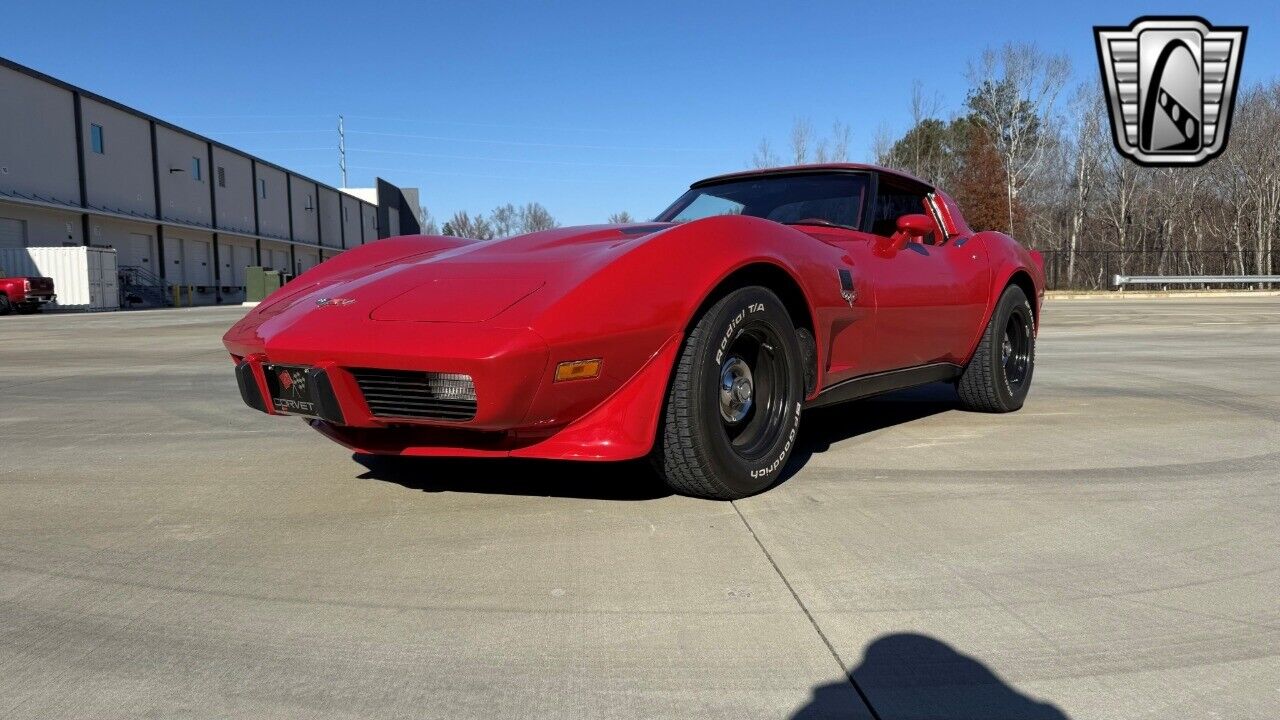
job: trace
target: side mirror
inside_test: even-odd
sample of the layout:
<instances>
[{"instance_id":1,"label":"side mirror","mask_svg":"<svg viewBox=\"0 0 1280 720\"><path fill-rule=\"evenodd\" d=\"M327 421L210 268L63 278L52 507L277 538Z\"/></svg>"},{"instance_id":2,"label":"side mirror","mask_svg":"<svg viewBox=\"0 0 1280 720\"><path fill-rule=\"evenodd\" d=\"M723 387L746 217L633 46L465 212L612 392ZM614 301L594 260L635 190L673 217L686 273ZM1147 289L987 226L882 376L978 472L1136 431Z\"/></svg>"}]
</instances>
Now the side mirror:
<instances>
[{"instance_id":1,"label":"side mirror","mask_svg":"<svg viewBox=\"0 0 1280 720\"><path fill-rule=\"evenodd\" d=\"M919 238L925 236L934 231L934 222L930 217L924 214L910 214L899 217L896 223L897 230L911 238Z\"/></svg>"},{"instance_id":2,"label":"side mirror","mask_svg":"<svg viewBox=\"0 0 1280 720\"><path fill-rule=\"evenodd\" d=\"M906 247L908 243L923 237L933 232L934 228L933 220L925 214L908 214L899 217L896 222L896 232L880 244L880 252L890 255L899 251Z\"/></svg>"}]
</instances>

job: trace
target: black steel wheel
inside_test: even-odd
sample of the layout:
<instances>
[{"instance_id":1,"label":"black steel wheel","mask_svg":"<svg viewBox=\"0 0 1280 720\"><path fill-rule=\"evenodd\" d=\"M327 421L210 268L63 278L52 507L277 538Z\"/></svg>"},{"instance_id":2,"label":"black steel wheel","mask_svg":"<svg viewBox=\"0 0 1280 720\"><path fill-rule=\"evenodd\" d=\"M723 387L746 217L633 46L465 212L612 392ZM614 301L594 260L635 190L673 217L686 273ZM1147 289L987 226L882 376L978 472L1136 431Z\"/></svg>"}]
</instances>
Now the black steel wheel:
<instances>
[{"instance_id":1,"label":"black steel wheel","mask_svg":"<svg viewBox=\"0 0 1280 720\"><path fill-rule=\"evenodd\" d=\"M795 328L780 299L766 288L754 286L732 292L703 313L684 344L669 391L654 459L669 485L680 494L719 499L735 499L760 492L776 482L794 445L804 393L803 362Z\"/></svg>"},{"instance_id":2,"label":"black steel wheel","mask_svg":"<svg viewBox=\"0 0 1280 720\"><path fill-rule=\"evenodd\" d=\"M995 308L976 351L956 384L962 402L968 409L986 412L1010 412L1021 408L1029 391L1035 363L1035 318L1030 302L1021 288L1011 285L1005 290Z\"/></svg>"}]
</instances>

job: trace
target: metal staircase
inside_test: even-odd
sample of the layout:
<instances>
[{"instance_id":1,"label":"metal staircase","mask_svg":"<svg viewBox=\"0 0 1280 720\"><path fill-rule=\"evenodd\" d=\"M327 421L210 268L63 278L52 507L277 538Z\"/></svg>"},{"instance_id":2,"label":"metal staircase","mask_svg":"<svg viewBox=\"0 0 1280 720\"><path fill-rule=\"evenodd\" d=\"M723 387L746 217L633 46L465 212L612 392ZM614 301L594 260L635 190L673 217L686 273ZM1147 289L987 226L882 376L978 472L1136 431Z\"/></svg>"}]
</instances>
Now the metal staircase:
<instances>
[{"instance_id":1,"label":"metal staircase","mask_svg":"<svg viewBox=\"0 0 1280 720\"><path fill-rule=\"evenodd\" d=\"M154 307L163 307L171 304L169 289L169 284L146 268L130 265L121 265L117 267L121 297L121 308L128 308L137 305L126 301L132 295L142 300L143 306Z\"/></svg>"}]
</instances>

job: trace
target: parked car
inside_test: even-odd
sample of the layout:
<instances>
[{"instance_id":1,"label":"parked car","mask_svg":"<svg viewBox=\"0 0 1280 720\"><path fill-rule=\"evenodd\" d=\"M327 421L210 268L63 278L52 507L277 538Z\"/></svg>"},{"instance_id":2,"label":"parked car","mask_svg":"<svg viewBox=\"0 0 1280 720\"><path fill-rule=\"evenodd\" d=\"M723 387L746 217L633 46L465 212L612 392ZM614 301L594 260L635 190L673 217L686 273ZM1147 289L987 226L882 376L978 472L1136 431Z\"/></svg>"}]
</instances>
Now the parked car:
<instances>
[{"instance_id":1,"label":"parked car","mask_svg":"<svg viewBox=\"0 0 1280 720\"><path fill-rule=\"evenodd\" d=\"M944 192L908 175L874 166L836 164L760 170L715 177L695 183L652 222L561 228L487 242L431 235L394 238L364 245L311 269L261 303L225 334L244 403L268 414L302 416L324 435L362 454L616 460L649 457L675 492L733 500L777 483L795 444L803 410L930 382L954 382L963 405L976 411L1007 412L1021 408L1030 387L1043 282L1042 258L1002 233L972 231L956 203Z\"/></svg>"},{"instance_id":2,"label":"parked car","mask_svg":"<svg viewBox=\"0 0 1280 720\"><path fill-rule=\"evenodd\" d=\"M0 316L7 315L13 310L23 314L39 312L45 304L53 302L56 298L53 279L46 277L5 277L5 272L0 268Z\"/></svg>"}]
</instances>

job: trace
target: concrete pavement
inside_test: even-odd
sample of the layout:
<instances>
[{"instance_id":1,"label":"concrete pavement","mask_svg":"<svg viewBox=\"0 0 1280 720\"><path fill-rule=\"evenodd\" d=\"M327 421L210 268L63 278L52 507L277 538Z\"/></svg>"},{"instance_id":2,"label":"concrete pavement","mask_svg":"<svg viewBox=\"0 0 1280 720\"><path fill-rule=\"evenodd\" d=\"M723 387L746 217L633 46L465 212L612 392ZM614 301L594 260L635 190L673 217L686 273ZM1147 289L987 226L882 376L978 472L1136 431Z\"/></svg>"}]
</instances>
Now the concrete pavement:
<instances>
[{"instance_id":1,"label":"concrete pavement","mask_svg":"<svg viewBox=\"0 0 1280 720\"><path fill-rule=\"evenodd\" d=\"M1003 417L960 412L948 388L932 387L807 414L789 481L766 494L729 505L670 496L638 465L439 461L362 463L296 421L260 416L241 405L218 337L242 308L0 319L0 717L697 717L1062 718L1273 717L1280 700L1280 388L1280 303L1275 298L1054 302L1045 311L1035 384L1025 410Z\"/></svg>"}]
</instances>

